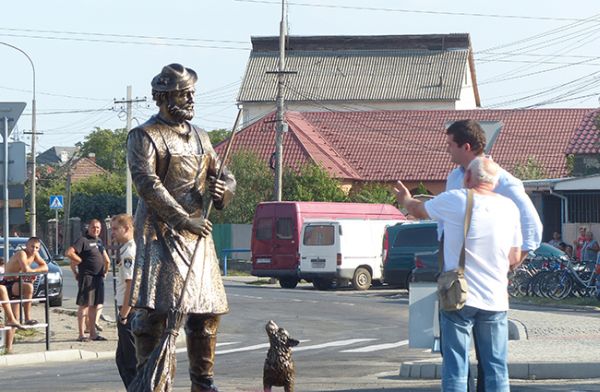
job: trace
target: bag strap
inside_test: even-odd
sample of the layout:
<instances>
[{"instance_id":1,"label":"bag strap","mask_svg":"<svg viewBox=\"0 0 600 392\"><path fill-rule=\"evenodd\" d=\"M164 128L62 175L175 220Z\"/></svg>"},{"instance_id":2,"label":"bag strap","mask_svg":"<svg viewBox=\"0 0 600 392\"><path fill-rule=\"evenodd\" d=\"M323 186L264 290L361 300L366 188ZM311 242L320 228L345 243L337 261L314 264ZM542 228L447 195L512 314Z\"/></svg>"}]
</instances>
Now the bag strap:
<instances>
[{"instance_id":1,"label":"bag strap","mask_svg":"<svg viewBox=\"0 0 600 392\"><path fill-rule=\"evenodd\" d=\"M465 250L467 234L469 230L471 221L473 202L473 190L468 188L467 193L467 201L465 217L464 224L464 229L463 244L459 260L459 271L464 272L465 264Z\"/></svg>"}]
</instances>

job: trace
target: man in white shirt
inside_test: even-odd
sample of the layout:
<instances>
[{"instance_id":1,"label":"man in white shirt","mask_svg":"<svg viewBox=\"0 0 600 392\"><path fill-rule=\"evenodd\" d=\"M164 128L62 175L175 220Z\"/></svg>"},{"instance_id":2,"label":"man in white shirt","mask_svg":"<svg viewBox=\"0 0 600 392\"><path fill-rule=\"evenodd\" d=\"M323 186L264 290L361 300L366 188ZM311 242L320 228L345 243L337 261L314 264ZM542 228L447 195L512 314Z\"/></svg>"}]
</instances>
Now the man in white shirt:
<instances>
[{"instance_id":1,"label":"man in white shirt","mask_svg":"<svg viewBox=\"0 0 600 392\"><path fill-rule=\"evenodd\" d=\"M137 364L136 360L134 340L131 330L131 325L129 321L129 316L132 310L130 303L131 284L133 275L136 247L133 237L133 220L130 214L120 214L112 218L111 225L112 236L119 246L116 258L116 271L115 269L117 294L116 295L117 305L119 310L117 323L118 333L118 342L115 360L121 377L126 388L135 377Z\"/></svg>"},{"instance_id":2,"label":"man in white shirt","mask_svg":"<svg viewBox=\"0 0 600 392\"><path fill-rule=\"evenodd\" d=\"M443 354L442 387L444 391L466 391L469 362L470 334L472 329L476 331L481 363L485 373L485 389L491 391L509 391L507 356L508 340L507 313L508 308L507 275L509 268L520 262L522 240L519 210L511 200L494 192L500 168L490 158L478 157L471 161L465 173L465 187L474 191L474 198L471 222L465 243L465 275L468 285L467 301L464 307L456 312L441 311L441 341ZM396 189L398 201L415 217L435 219L444 225L444 271L456 269L459 263L459 257L463 244L463 235L467 196L467 189L460 189L447 191L424 203L412 198L406 187L400 181Z\"/></svg>"},{"instance_id":3,"label":"man in white shirt","mask_svg":"<svg viewBox=\"0 0 600 392\"><path fill-rule=\"evenodd\" d=\"M467 119L454 122L446 131L447 139L447 150L453 163L459 165L449 173L446 184L446 191L464 188L464 172L472 160L479 156L483 156L486 140L485 133L477 121ZM531 200L525 191L522 182L503 169L499 167L498 182L494 189L495 192L507 197L513 201L519 209L520 215L521 230L523 241L521 257L522 262L529 252L537 249L541 243L543 227L537 212ZM479 365L477 371L477 392L485 392L484 384L485 372ZM469 381L469 391L475 390L472 379ZM441 222L438 227L440 237L444 228ZM477 340L476 332L472 339ZM478 360L480 353L476 350Z\"/></svg>"}]
</instances>

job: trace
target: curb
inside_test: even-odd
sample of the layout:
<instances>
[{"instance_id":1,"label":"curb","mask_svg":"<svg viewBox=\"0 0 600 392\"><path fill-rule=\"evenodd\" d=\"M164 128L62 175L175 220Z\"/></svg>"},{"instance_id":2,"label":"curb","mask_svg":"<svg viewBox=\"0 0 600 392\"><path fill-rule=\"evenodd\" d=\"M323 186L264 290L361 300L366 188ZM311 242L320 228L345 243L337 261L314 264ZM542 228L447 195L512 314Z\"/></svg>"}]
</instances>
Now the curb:
<instances>
[{"instance_id":1,"label":"curb","mask_svg":"<svg viewBox=\"0 0 600 392\"><path fill-rule=\"evenodd\" d=\"M600 363L590 362L567 363L561 362L538 362L526 363L514 362L508 364L510 379L542 380L563 379L576 379L597 378L600 373ZM400 367L399 376L403 378L416 379L441 379L442 369L442 364L438 358L437 362L425 361L403 362ZM471 370L472 374L476 374L477 370L477 366L471 363Z\"/></svg>"},{"instance_id":2,"label":"curb","mask_svg":"<svg viewBox=\"0 0 600 392\"><path fill-rule=\"evenodd\" d=\"M19 354L0 356L0 366L12 366L27 365L50 362L64 362L94 359L107 359L115 356L115 351L95 352L83 350L76 350L63 350L42 352Z\"/></svg>"}]
</instances>

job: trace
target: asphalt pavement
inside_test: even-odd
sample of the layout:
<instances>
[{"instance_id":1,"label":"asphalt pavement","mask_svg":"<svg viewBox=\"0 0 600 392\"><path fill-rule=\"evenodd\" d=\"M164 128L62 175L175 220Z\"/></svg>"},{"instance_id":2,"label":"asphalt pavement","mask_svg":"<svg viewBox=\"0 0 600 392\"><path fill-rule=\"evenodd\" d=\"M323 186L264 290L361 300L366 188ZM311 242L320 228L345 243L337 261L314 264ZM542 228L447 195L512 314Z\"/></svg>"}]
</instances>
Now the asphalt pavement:
<instances>
[{"instance_id":1,"label":"asphalt pavement","mask_svg":"<svg viewBox=\"0 0 600 392\"><path fill-rule=\"evenodd\" d=\"M509 341L509 368L511 379L536 380L551 379L590 379L600 377L600 308L592 307L546 307L516 304L509 312L509 319L520 328L519 340ZM113 357L116 344L115 328L110 321L100 323L107 327L102 334L109 339L105 342L95 342L81 343L75 342L76 332L72 312L75 307L66 300L65 310L55 313L66 319L61 331L55 331L52 340L51 351L45 351L43 334L39 335L35 343L19 342L15 343L15 354L0 356L0 367L51 362L78 361L92 359ZM389 374L381 377L385 382L385 388L393 388L395 383L407 384L410 380L439 379L441 372L441 359L438 353L432 353L417 361L398 363L398 373L394 375ZM226 280L243 282L256 279L253 277L225 277ZM110 308L106 309L105 314L110 315Z\"/></svg>"}]
</instances>

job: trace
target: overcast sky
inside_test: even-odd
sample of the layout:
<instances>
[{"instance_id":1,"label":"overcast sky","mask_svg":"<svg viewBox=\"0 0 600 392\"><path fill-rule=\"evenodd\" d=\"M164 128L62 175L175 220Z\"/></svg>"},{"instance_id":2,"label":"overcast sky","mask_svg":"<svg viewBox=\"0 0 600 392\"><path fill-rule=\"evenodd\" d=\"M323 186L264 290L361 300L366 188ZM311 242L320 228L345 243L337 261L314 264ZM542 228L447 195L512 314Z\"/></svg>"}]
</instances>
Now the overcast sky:
<instances>
[{"instance_id":1,"label":"overcast sky","mask_svg":"<svg viewBox=\"0 0 600 392\"><path fill-rule=\"evenodd\" d=\"M181 1L129 0L20 0L2 2L2 21L0 25L0 41L19 47L31 57L35 65L38 115L37 129L45 134L38 137L38 153L55 145L71 146L80 141L96 127L118 129L126 125L121 106L112 102L125 96L127 84L133 86L133 97L148 96L148 102L134 105L135 120L142 122L156 111L150 96L150 80L168 63L179 62L196 70L199 74L196 123L208 130L230 127L235 119L236 99L250 51L250 36L277 36L281 10L281 0L185 0ZM475 54L477 75L483 107L498 108L547 107L598 107L600 92L600 2L590 0L414 1L388 0L290 0L288 14L290 35L382 35L448 33L470 33ZM32 69L26 58L16 50L0 45L0 102L27 101L27 107L17 126L20 132L31 130ZM29 136L21 134L21 139L29 144Z\"/></svg>"}]
</instances>

